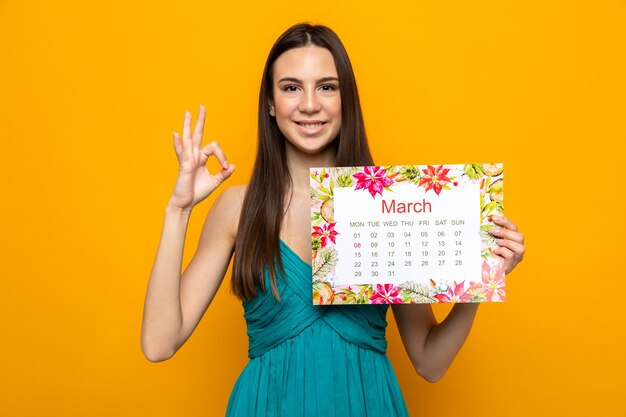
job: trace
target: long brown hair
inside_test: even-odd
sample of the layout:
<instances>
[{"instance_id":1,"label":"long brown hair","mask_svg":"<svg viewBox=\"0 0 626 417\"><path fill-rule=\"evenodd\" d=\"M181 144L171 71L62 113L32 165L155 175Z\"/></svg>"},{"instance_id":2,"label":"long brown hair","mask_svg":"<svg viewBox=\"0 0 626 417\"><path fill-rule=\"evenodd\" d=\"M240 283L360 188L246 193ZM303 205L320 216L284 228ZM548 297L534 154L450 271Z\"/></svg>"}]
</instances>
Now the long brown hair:
<instances>
[{"instance_id":1,"label":"long brown hair","mask_svg":"<svg viewBox=\"0 0 626 417\"><path fill-rule=\"evenodd\" d=\"M285 139L274 118L269 115L269 102L273 100L273 65L277 58L287 50L312 45L325 48L331 52L338 74L342 108L342 122L338 136L330 146L335 146L337 166L351 166L374 165L368 145L356 83L350 60L342 43L334 31L325 26L302 23L287 29L277 40L270 51L264 69L259 96L258 115L258 144L257 155L251 178L243 203L236 241L231 285L233 293L243 300L248 300L258 295L258 288L265 292L264 274L266 266L269 270L272 292L276 299L281 300L276 283L276 265L283 276L284 272L280 251L280 229L285 211L285 193L292 180L287 165Z\"/></svg>"}]
</instances>

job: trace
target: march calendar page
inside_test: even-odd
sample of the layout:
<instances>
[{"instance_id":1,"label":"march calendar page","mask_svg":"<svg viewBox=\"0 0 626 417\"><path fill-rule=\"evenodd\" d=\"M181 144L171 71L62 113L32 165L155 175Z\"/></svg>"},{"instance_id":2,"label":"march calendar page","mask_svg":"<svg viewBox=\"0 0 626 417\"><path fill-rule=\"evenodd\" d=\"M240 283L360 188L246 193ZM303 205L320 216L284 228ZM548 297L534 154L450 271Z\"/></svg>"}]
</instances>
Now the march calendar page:
<instances>
[{"instance_id":1,"label":"march calendar page","mask_svg":"<svg viewBox=\"0 0 626 417\"><path fill-rule=\"evenodd\" d=\"M345 167L319 167L310 169L312 264L312 304L391 304L477 302L500 302L505 300L504 264L491 250L496 247L495 238L487 231L494 226L491 216L503 214L503 163L489 164L462 164Z\"/></svg>"}]
</instances>

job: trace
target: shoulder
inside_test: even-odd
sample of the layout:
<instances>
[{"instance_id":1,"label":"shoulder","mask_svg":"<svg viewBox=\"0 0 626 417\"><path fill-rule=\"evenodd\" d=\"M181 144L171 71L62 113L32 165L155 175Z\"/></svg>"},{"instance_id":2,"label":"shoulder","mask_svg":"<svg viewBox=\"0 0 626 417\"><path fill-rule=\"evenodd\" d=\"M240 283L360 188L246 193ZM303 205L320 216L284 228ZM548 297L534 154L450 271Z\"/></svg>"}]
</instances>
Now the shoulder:
<instances>
[{"instance_id":1,"label":"shoulder","mask_svg":"<svg viewBox=\"0 0 626 417\"><path fill-rule=\"evenodd\" d=\"M227 204L236 205L240 208L243 202L248 186L247 184L240 184L238 185L232 185L224 189L218 197L216 203L219 201L223 204Z\"/></svg>"},{"instance_id":2,"label":"shoulder","mask_svg":"<svg viewBox=\"0 0 626 417\"><path fill-rule=\"evenodd\" d=\"M222 227L227 227L230 233L234 236L236 235L240 216L247 188L247 184L242 184L240 185L233 185L223 189L219 196L216 199L211 209L207 215L207 219L210 217L214 217L220 223Z\"/></svg>"}]
</instances>

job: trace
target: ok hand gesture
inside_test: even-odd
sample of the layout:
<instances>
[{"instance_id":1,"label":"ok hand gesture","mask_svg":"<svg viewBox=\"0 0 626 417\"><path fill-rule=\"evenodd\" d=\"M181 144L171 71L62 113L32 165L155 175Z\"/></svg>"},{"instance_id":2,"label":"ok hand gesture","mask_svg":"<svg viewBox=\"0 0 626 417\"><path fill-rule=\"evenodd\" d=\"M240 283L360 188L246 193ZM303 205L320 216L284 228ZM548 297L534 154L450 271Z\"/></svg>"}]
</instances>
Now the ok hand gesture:
<instances>
[{"instance_id":1,"label":"ok hand gesture","mask_svg":"<svg viewBox=\"0 0 626 417\"><path fill-rule=\"evenodd\" d=\"M178 133L174 131L174 146L179 165L179 171L174 191L170 199L170 205L185 210L190 210L197 204L207 197L226 179L231 175L235 168L233 164L228 163L224 154L217 142L212 142L201 148L206 110L201 104L193 133L191 133L191 113L186 110L184 119L182 143ZM221 171L213 175L207 170L206 163L211 154L215 156L222 167Z\"/></svg>"}]
</instances>

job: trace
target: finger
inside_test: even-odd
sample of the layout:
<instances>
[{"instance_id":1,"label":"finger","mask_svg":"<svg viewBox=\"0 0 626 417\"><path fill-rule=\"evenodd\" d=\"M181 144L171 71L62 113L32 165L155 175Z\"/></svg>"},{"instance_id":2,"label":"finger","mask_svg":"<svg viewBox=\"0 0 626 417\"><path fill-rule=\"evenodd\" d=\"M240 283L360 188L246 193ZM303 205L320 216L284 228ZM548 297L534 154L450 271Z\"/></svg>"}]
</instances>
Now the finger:
<instances>
[{"instance_id":1,"label":"finger","mask_svg":"<svg viewBox=\"0 0 626 417\"><path fill-rule=\"evenodd\" d=\"M192 144L190 134L191 118L191 114L187 111L185 111L184 121L183 126L183 147L187 152L191 152L192 150Z\"/></svg>"},{"instance_id":2,"label":"finger","mask_svg":"<svg viewBox=\"0 0 626 417\"><path fill-rule=\"evenodd\" d=\"M506 239L495 239L498 246L502 248L506 248L513 252L516 258L521 260L525 252L525 246L517 242Z\"/></svg>"},{"instance_id":3,"label":"finger","mask_svg":"<svg viewBox=\"0 0 626 417\"><path fill-rule=\"evenodd\" d=\"M180 164L183 153L183 147L179 136L177 132L173 132L174 142L174 147L177 159Z\"/></svg>"},{"instance_id":4,"label":"finger","mask_svg":"<svg viewBox=\"0 0 626 417\"><path fill-rule=\"evenodd\" d=\"M495 253L504 259L507 265L513 266L515 264L514 259L515 261L515 256L514 252L509 249L505 247L497 247L493 249L494 254Z\"/></svg>"},{"instance_id":5,"label":"finger","mask_svg":"<svg viewBox=\"0 0 626 417\"><path fill-rule=\"evenodd\" d=\"M504 264L505 274L509 273L516 267L519 262L521 262L522 258L518 258L516 254L508 248L504 247L498 247L493 251L504 259Z\"/></svg>"},{"instance_id":6,"label":"finger","mask_svg":"<svg viewBox=\"0 0 626 417\"><path fill-rule=\"evenodd\" d=\"M505 274L506 272L506 267L507 261L500 253L500 248L498 247L494 247L496 248L491 249L491 254L503 264L503 268L505 269Z\"/></svg>"},{"instance_id":7,"label":"finger","mask_svg":"<svg viewBox=\"0 0 626 417\"><path fill-rule=\"evenodd\" d=\"M229 178L234 171L235 169L235 165L231 164L228 169L223 169L215 175L211 175L211 179L214 183L216 187L220 186L222 182Z\"/></svg>"},{"instance_id":8,"label":"finger","mask_svg":"<svg viewBox=\"0 0 626 417\"><path fill-rule=\"evenodd\" d=\"M207 157L212 154L216 157L223 169L228 169L229 166L224 153L217 142L214 141L205 146L202 151Z\"/></svg>"},{"instance_id":9,"label":"finger","mask_svg":"<svg viewBox=\"0 0 626 417\"><path fill-rule=\"evenodd\" d=\"M509 229L503 228L495 226L488 231L493 235L497 237L509 239L517 242L523 244L524 242L524 238L522 234L518 232L513 231Z\"/></svg>"},{"instance_id":10,"label":"finger","mask_svg":"<svg viewBox=\"0 0 626 417\"><path fill-rule=\"evenodd\" d=\"M204 106L200 105L193 135L193 144L194 148L199 148L202 142L203 132L205 120L206 110Z\"/></svg>"},{"instance_id":11,"label":"finger","mask_svg":"<svg viewBox=\"0 0 626 417\"><path fill-rule=\"evenodd\" d=\"M517 232L518 230L517 226L509 219L507 217L498 215L493 215L492 218L493 222L497 224L506 228L514 231Z\"/></svg>"},{"instance_id":12,"label":"finger","mask_svg":"<svg viewBox=\"0 0 626 417\"><path fill-rule=\"evenodd\" d=\"M222 169L215 177L221 182L225 180L231 176L235 169L235 165L231 163L227 169Z\"/></svg>"}]
</instances>

